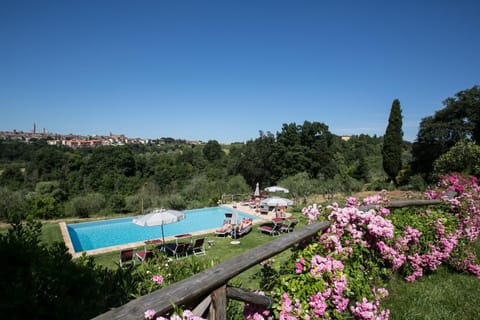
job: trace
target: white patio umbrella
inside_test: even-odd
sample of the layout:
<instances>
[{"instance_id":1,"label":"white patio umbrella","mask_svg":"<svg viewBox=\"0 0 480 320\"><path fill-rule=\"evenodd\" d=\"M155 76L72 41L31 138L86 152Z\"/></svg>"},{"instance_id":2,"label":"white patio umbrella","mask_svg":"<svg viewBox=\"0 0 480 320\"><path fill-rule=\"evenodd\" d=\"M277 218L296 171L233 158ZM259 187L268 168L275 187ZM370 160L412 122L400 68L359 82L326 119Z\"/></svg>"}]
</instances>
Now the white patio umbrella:
<instances>
[{"instance_id":1,"label":"white patio umbrella","mask_svg":"<svg viewBox=\"0 0 480 320\"><path fill-rule=\"evenodd\" d=\"M162 229L162 239L164 245L165 243L163 226L166 224L173 223L182 220L185 216L183 212L175 210L155 209L147 214L138 216L133 218L132 222L140 226L156 226L160 225Z\"/></svg>"},{"instance_id":2,"label":"white patio umbrella","mask_svg":"<svg viewBox=\"0 0 480 320\"><path fill-rule=\"evenodd\" d=\"M289 199L278 197L271 197L261 200L260 204L263 205L270 206L268 207L285 206L289 206L293 205L293 201Z\"/></svg>"},{"instance_id":3,"label":"white patio umbrella","mask_svg":"<svg viewBox=\"0 0 480 320\"><path fill-rule=\"evenodd\" d=\"M272 192L289 193L289 190L283 187L277 186L269 186L271 187L267 187L266 186L265 191Z\"/></svg>"}]
</instances>

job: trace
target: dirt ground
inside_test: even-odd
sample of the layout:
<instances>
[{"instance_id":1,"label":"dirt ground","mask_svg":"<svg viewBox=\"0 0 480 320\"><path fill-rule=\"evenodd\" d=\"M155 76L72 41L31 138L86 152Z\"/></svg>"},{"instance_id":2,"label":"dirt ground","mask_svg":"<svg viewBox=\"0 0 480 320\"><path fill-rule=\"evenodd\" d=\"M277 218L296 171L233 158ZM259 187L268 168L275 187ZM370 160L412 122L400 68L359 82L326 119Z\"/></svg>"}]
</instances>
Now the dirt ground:
<instances>
[{"instance_id":1,"label":"dirt ground","mask_svg":"<svg viewBox=\"0 0 480 320\"><path fill-rule=\"evenodd\" d=\"M392 190L394 191L386 191L385 194L388 200L393 200L416 199L423 199L422 192L412 191ZM374 195L382 193L378 191L363 191L348 195L340 194L336 194L331 202L342 201L351 196L361 200L367 197L373 196ZM308 198L308 203L323 203L329 201L326 199L321 195L317 195Z\"/></svg>"}]
</instances>

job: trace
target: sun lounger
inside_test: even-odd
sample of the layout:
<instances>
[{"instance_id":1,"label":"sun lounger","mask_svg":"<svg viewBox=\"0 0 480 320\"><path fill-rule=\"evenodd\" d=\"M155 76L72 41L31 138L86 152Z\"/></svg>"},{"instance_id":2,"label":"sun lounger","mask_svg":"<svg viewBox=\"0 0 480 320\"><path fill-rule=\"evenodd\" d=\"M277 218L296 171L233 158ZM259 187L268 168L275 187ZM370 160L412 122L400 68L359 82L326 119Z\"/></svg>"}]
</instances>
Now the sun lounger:
<instances>
[{"instance_id":1,"label":"sun lounger","mask_svg":"<svg viewBox=\"0 0 480 320\"><path fill-rule=\"evenodd\" d=\"M298 220L293 218L292 219L288 219L283 223L280 226L280 227L279 231L288 233L293 231L298 222Z\"/></svg>"},{"instance_id":2,"label":"sun lounger","mask_svg":"<svg viewBox=\"0 0 480 320\"><path fill-rule=\"evenodd\" d=\"M136 258L142 262L146 263L147 260L153 258L154 256L154 252L145 248L144 250L138 251L136 253Z\"/></svg>"},{"instance_id":3,"label":"sun lounger","mask_svg":"<svg viewBox=\"0 0 480 320\"><path fill-rule=\"evenodd\" d=\"M248 218L243 218L240 224L233 230L231 234L233 238L236 238L241 237L249 233L252 229L253 224L253 220Z\"/></svg>"},{"instance_id":4,"label":"sun lounger","mask_svg":"<svg viewBox=\"0 0 480 320\"><path fill-rule=\"evenodd\" d=\"M205 255L206 253L204 245L205 243L205 238L196 238L189 249L189 251L193 253L195 256L200 255Z\"/></svg>"},{"instance_id":5,"label":"sun lounger","mask_svg":"<svg viewBox=\"0 0 480 320\"><path fill-rule=\"evenodd\" d=\"M267 233L271 235L272 236L281 234L280 233L280 225L278 224L265 224L258 227L258 230L263 233Z\"/></svg>"},{"instance_id":6,"label":"sun lounger","mask_svg":"<svg viewBox=\"0 0 480 320\"><path fill-rule=\"evenodd\" d=\"M184 256L186 257L188 253L188 249L190 245L189 243L184 242L181 242L177 243L170 243L165 245L166 252L174 256L177 260L181 257Z\"/></svg>"},{"instance_id":7,"label":"sun lounger","mask_svg":"<svg viewBox=\"0 0 480 320\"><path fill-rule=\"evenodd\" d=\"M120 255L119 261L119 265L122 267L124 263L128 262L132 262L135 266L135 260L134 249L124 249L126 250L121 250Z\"/></svg>"},{"instance_id":8,"label":"sun lounger","mask_svg":"<svg viewBox=\"0 0 480 320\"><path fill-rule=\"evenodd\" d=\"M216 230L215 233L216 236L222 236L224 237L230 235L232 231L232 225L230 222L226 221L224 221L224 223L221 228Z\"/></svg>"}]
</instances>

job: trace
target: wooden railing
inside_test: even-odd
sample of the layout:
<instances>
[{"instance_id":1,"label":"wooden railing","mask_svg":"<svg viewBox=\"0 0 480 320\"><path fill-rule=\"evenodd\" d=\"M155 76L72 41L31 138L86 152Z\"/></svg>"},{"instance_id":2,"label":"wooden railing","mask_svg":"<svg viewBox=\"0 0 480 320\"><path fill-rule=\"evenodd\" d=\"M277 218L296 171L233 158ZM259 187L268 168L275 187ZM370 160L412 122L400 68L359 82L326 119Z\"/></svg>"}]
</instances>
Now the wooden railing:
<instances>
[{"instance_id":1,"label":"wooden railing","mask_svg":"<svg viewBox=\"0 0 480 320\"><path fill-rule=\"evenodd\" d=\"M231 259L176 283L131 301L124 305L98 316L93 319L144 319L144 312L149 309L153 309L157 312L157 316L169 314L175 306L186 306L194 311L195 315L203 315L208 308L208 319L227 319L226 310L228 298L265 306L269 306L273 303L268 297L259 295L239 288L227 287L228 281L239 274L263 261L280 253L300 242L311 238L328 228L329 223L325 221L311 224L298 231L286 234L272 241L248 251ZM384 205L385 207L396 208L411 206L437 205L443 202L439 200L403 200L401 201L393 201ZM359 207L363 211L376 207L375 205Z\"/></svg>"}]
</instances>

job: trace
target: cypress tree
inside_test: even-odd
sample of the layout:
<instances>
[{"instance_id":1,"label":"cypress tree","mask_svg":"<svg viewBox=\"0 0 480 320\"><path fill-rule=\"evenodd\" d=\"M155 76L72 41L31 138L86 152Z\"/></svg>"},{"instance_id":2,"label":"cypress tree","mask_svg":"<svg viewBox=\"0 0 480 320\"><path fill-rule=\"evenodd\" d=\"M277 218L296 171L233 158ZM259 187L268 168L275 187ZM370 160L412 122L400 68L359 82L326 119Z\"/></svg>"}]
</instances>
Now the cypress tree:
<instances>
[{"instance_id":1,"label":"cypress tree","mask_svg":"<svg viewBox=\"0 0 480 320\"><path fill-rule=\"evenodd\" d=\"M395 99L392 104L387 127L384 137L384 141L382 151L383 167L390 180L396 183L396 178L402 166L402 146L403 142L402 119L401 109L399 100Z\"/></svg>"}]
</instances>

